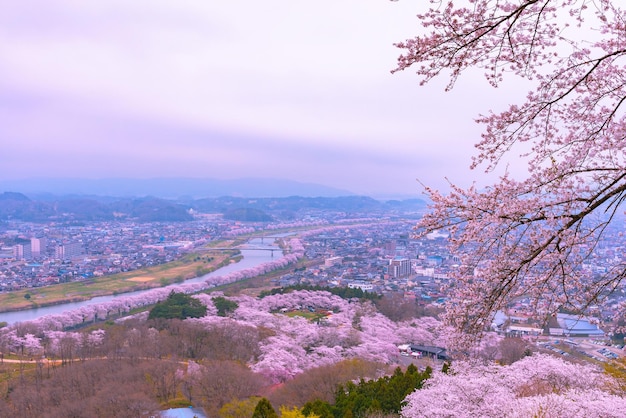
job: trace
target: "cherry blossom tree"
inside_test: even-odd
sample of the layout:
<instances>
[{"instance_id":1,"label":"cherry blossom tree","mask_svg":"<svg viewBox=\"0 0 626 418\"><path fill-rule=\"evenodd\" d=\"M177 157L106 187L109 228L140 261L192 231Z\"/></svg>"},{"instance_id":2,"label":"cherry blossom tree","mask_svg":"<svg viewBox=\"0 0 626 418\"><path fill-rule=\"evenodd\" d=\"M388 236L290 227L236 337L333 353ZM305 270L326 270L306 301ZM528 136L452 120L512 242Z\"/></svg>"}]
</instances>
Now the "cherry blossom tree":
<instances>
[{"instance_id":1,"label":"cherry blossom tree","mask_svg":"<svg viewBox=\"0 0 626 418\"><path fill-rule=\"evenodd\" d=\"M239 304L231 318L219 318L214 311L205 317L192 320L209 328L219 324L230 326L235 323L252 325L269 333L268 339L261 341L259 359L251 363L252 370L263 375L270 381L276 383L284 382L309 369L337 363L346 358L356 358L389 364L399 360L397 344L409 342L422 343L430 345L442 342L441 334L447 334L440 322L432 318L422 318L406 322L396 323L379 313L370 302L343 299L326 291L312 291L302 290L268 296L258 299L243 295L231 298ZM287 311L309 310L309 308L328 313L322 322L308 320L301 316L281 313ZM203 297L204 304L211 301Z\"/></svg>"},{"instance_id":2,"label":"cherry blossom tree","mask_svg":"<svg viewBox=\"0 0 626 418\"><path fill-rule=\"evenodd\" d=\"M533 416L552 417L618 417L623 415L623 409L626 405L626 399L611 391L612 383L610 378L599 370L590 365L573 364L549 355L535 355L516 362L509 366L499 366L493 363L487 364L476 361L470 362L455 362L447 373L437 372L426 382L423 388L415 391L405 399L406 405L401 412L404 417L424 417L428 418L457 416L496 417L529 417Z\"/></svg>"},{"instance_id":3,"label":"cherry blossom tree","mask_svg":"<svg viewBox=\"0 0 626 418\"><path fill-rule=\"evenodd\" d=\"M502 168L503 161L514 157L527 164L528 176L521 179L505 172L493 186L482 188L472 186L466 189L452 185L449 194L425 187L432 202L431 210L416 226L423 235L444 228L449 231L452 250L462 258L448 318L460 331L479 332L487 323L490 315L516 297L531 297L537 311L547 315L562 307L581 313L619 287L626 276L626 268L620 263L610 266L605 274L597 277L581 267L593 254L626 197L626 121L624 105L626 98L626 31L625 12L615 0L600 0L592 3L574 0L475 0L458 2L432 1L429 9L418 15L423 34L398 44L403 51L396 70L414 69L423 84L443 75L449 75L448 89L452 89L462 74L476 69L483 70L487 81L496 88L513 79L525 79L532 87L523 103L513 104L505 110L477 117L485 127L471 166L492 171Z\"/></svg>"},{"instance_id":4,"label":"cherry blossom tree","mask_svg":"<svg viewBox=\"0 0 626 418\"><path fill-rule=\"evenodd\" d=\"M400 343L404 343L411 342L416 344L433 345L444 347L449 347L448 337L452 334L452 330L433 317L422 317L417 319L397 323L396 333Z\"/></svg>"},{"instance_id":5,"label":"cherry blossom tree","mask_svg":"<svg viewBox=\"0 0 626 418\"><path fill-rule=\"evenodd\" d=\"M8 343L8 348L12 351L23 356L26 355L31 356L39 354L43 351L43 347L41 343L41 340L32 334L28 333L20 337L14 328L6 334L5 337Z\"/></svg>"},{"instance_id":6,"label":"cherry blossom tree","mask_svg":"<svg viewBox=\"0 0 626 418\"><path fill-rule=\"evenodd\" d=\"M284 334L270 337L261 347L263 353L259 361L253 365L252 370L262 374L271 381L276 383L285 381L292 378L303 371L302 364L306 358L306 351L292 338Z\"/></svg>"}]
</instances>

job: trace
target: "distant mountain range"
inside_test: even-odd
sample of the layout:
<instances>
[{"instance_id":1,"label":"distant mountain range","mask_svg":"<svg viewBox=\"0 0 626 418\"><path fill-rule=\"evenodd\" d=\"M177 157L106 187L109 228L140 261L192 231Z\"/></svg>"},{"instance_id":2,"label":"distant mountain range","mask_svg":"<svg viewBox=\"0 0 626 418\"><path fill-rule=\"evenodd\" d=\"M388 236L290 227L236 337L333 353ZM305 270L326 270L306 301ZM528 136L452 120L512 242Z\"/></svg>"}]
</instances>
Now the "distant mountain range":
<instances>
[{"instance_id":1,"label":"distant mountain range","mask_svg":"<svg viewBox=\"0 0 626 418\"><path fill-rule=\"evenodd\" d=\"M38 222L53 220L82 221L129 219L141 222L158 221L186 221L192 219L190 209L204 213L222 213L226 218L247 221L261 221L297 219L299 211L328 211L369 214L393 211L414 214L426 205L421 199L381 201L368 197L356 195L352 192L316 184L277 179L243 179L231 180L179 178L127 179L122 178L100 179L39 179L0 181L0 220L15 219Z\"/></svg>"},{"instance_id":2,"label":"distant mountain range","mask_svg":"<svg viewBox=\"0 0 626 418\"><path fill-rule=\"evenodd\" d=\"M269 213L275 216L289 217L299 211L320 211L370 214L372 215L394 211L408 213L419 211L425 208L426 202L419 199L381 201L365 196L319 197L311 197L291 196L279 198L250 198L228 197L198 199L184 203L190 207L200 212L213 213L224 213L232 208L246 208L255 209Z\"/></svg>"},{"instance_id":3,"label":"distant mountain range","mask_svg":"<svg viewBox=\"0 0 626 418\"><path fill-rule=\"evenodd\" d=\"M263 198L226 197L197 199L185 198L170 200L153 197L132 197L78 196L74 195L62 196L45 195L45 199L32 198L17 192L0 192L0 221L12 219L33 222L44 222L53 221L74 222L120 220L132 220L138 222L165 221L169 222L188 221L193 219L192 211L203 213L222 213L226 219L254 222L263 222L301 219L302 212L310 213L331 212L364 216L386 215L393 213L405 215L418 215L425 207L425 202L418 199L407 200L379 201L369 197L359 196L327 197L302 197L298 196Z\"/></svg>"},{"instance_id":4,"label":"distant mountain range","mask_svg":"<svg viewBox=\"0 0 626 418\"><path fill-rule=\"evenodd\" d=\"M0 221L12 219L34 222L62 221L66 222L105 221L119 219L130 219L140 222L146 222L167 221L172 222L193 220L192 215L188 212L188 208L180 204L162 199L148 197L132 199L128 198L103 199L80 197L57 197L56 199L34 200L20 193L10 192L0 193Z\"/></svg>"},{"instance_id":5,"label":"distant mountain range","mask_svg":"<svg viewBox=\"0 0 626 418\"><path fill-rule=\"evenodd\" d=\"M144 179L122 178L94 179L60 178L30 178L32 179L8 180L0 180L0 192L19 192L32 197L43 198L47 195L74 195L128 197L137 197L150 196L168 199L177 199L182 197L194 199L228 196L241 197L253 197L257 198L298 196L309 197L334 197L355 195L349 191L312 183L305 183L282 179L256 178L247 178L226 180L205 178L158 178Z\"/></svg>"}]
</instances>

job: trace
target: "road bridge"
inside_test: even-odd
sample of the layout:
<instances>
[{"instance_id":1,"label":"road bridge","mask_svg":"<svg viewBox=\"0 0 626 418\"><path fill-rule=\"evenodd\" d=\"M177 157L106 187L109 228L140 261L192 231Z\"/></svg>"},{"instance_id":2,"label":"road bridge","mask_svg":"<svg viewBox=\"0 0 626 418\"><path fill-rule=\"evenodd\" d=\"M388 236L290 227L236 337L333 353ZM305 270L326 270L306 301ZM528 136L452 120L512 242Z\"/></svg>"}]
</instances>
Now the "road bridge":
<instances>
[{"instance_id":1,"label":"road bridge","mask_svg":"<svg viewBox=\"0 0 626 418\"><path fill-rule=\"evenodd\" d=\"M215 250L216 251L239 251L243 250L248 251L267 251L271 252L271 256L273 257L274 251L283 251L279 248L267 248L255 247L247 248L217 247L209 247L208 250L211 251Z\"/></svg>"}]
</instances>

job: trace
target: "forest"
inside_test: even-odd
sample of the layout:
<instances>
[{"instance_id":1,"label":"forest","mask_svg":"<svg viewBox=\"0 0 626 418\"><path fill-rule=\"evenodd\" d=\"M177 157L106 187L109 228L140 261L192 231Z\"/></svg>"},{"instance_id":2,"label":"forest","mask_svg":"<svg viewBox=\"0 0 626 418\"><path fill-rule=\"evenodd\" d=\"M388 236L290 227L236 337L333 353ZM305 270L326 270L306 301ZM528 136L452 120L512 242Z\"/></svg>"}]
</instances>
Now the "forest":
<instances>
[{"instance_id":1,"label":"forest","mask_svg":"<svg viewBox=\"0 0 626 418\"><path fill-rule=\"evenodd\" d=\"M414 311L411 318L390 319L395 310L364 298L343 298L326 291L294 290L261 298L243 295L227 295L218 291L183 297L172 293L163 304L182 314L181 305L206 308L206 314L181 319L152 313L164 311L157 307L122 319L99 322L70 331L43 329L38 323L23 323L0 330L2 361L0 416L41 417L148 417L168 408L191 405L202 408L212 417L251 417L259 405L271 408L277 416L345 417L420 416L463 416L461 411L474 411L474 416L492 416L495 410L509 410L512 416L530 416L541 411L558 411L544 416L562 416L564 410L576 416L618 416L626 405L621 396L625 373L618 367L610 373L594 365L573 363L541 353L519 339L492 337L471 353L457 353L452 364L430 359L411 360L401 355L396 345L403 343L446 346L452 332L435 318Z\"/></svg>"},{"instance_id":2,"label":"forest","mask_svg":"<svg viewBox=\"0 0 626 418\"><path fill-rule=\"evenodd\" d=\"M49 417L88 416L146 416L166 407L191 404L203 407L210 416L229 416L222 409L263 396L278 408L302 408L306 403L332 402L334 411L346 410L348 403L357 415L365 411L362 403L337 399L341 386L359 379L386 378L399 355L393 341L411 337L425 341L433 339L437 322L429 319L415 320L399 325L380 314L371 302L354 298L344 299L324 291L295 291L258 298L243 296L227 297L217 292L192 297L173 293L163 302L140 314L117 321L107 321L72 331L41 330L33 323L18 324L2 333L3 371L1 416ZM401 390L394 391L393 401L367 406L367 410L399 412L400 401L431 372L420 373L414 366L407 370L407 377L398 367L391 381L405 379ZM186 316L186 303L197 313L199 303L207 314ZM323 321L306 319L311 310L322 312ZM390 327L377 336L371 331L379 326ZM357 397L355 388L367 385L365 381L348 389ZM405 335L388 340L395 331ZM170 312L178 313L182 319L176 318Z\"/></svg>"}]
</instances>

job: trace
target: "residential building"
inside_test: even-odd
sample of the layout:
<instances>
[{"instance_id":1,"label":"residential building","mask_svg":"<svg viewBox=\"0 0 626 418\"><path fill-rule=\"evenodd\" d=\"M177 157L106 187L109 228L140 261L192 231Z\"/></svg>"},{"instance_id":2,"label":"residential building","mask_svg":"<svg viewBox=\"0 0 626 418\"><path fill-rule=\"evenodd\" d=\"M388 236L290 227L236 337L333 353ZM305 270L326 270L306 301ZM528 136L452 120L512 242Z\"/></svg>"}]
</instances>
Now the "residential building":
<instances>
[{"instance_id":1,"label":"residential building","mask_svg":"<svg viewBox=\"0 0 626 418\"><path fill-rule=\"evenodd\" d=\"M73 258L81 256L84 253L82 243L78 242L72 242L74 243L69 243L57 246L55 252L55 258L62 260L69 260Z\"/></svg>"},{"instance_id":2,"label":"residential building","mask_svg":"<svg viewBox=\"0 0 626 418\"><path fill-rule=\"evenodd\" d=\"M14 251L14 258L17 260L28 260L32 258L30 245L20 244L18 244L13 247Z\"/></svg>"},{"instance_id":3,"label":"residential building","mask_svg":"<svg viewBox=\"0 0 626 418\"><path fill-rule=\"evenodd\" d=\"M36 238L34 237L30 239L30 245L32 257L37 258L46 255L47 249L47 239L44 237Z\"/></svg>"},{"instance_id":4,"label":"residential building","mask_svg":"<svg viewBox=\"0 0 626 418\"><path fill-rule=\"evenodd\" d=\"M389 274L394 278L407 277L412 274L412 268L411 263L409 259L404 257L396 257L390 260L389 270Z\"/></svg>"}]
</instances>

